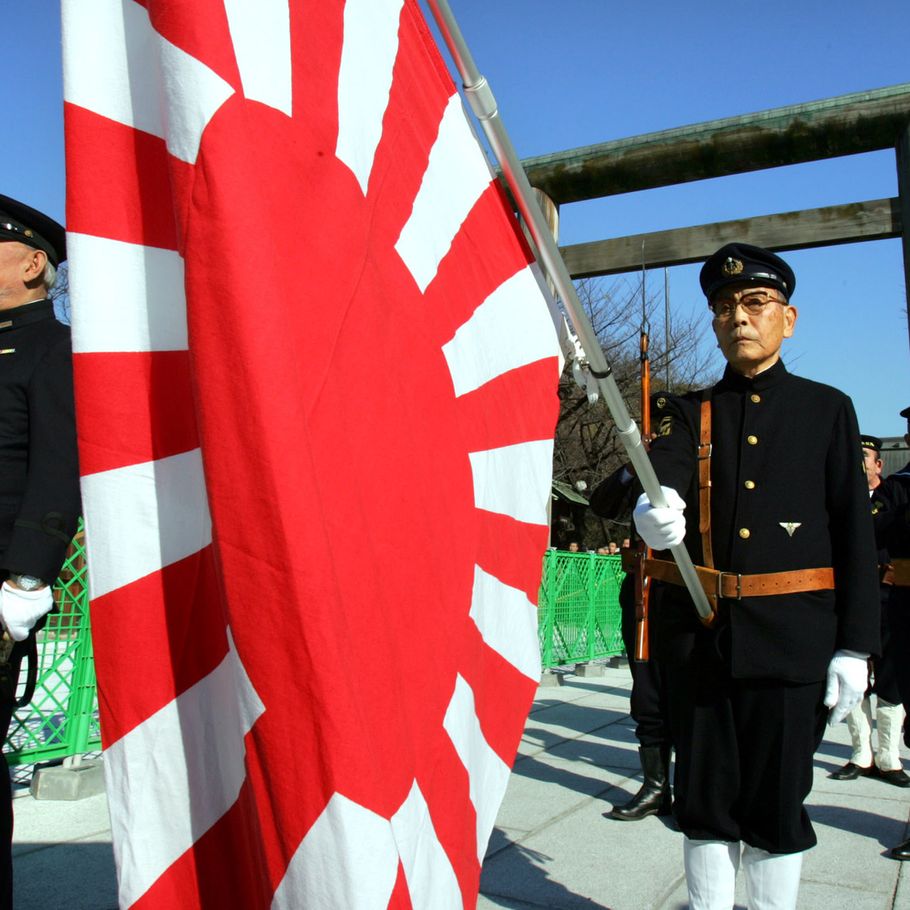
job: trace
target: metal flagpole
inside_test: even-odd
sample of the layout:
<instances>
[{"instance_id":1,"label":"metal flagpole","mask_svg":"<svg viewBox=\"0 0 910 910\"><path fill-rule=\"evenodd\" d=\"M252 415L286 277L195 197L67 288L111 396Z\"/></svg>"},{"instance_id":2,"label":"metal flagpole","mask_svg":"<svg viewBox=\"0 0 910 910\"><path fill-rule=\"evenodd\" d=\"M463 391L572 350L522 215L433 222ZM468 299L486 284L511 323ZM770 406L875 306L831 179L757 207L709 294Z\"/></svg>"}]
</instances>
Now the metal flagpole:
<instances>
[{"instance_id":1,"label":"metal flagpole","mask_svg":"<svg viewBox=\"0 0 910 910\"><path fill-rule=\"evenodd\" d=\"M500 117L491 88L476 66L447 0L427 0L461 77L465 94L502 168L504 176L537 248L539 258L562 300L586 354L591 372L615 422L618 434L645 492L654 507L666 507L667 503L643 445L638 427L630 416L612 373L612 369L598 341L575 290L573 283L533 194L531 187ZM680 543L670 549L701 619L709 621L713 614L684 544Z\"/></svg>"}]
</instances>

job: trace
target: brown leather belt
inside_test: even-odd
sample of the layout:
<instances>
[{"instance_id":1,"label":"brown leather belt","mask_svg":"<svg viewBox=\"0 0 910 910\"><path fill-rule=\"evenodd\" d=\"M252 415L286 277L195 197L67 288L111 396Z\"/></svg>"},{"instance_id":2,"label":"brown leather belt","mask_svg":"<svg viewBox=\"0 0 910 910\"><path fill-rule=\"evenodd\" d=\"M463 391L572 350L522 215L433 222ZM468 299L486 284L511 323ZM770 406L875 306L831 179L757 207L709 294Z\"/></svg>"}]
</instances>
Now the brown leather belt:
<instances>
[{"instance_id":1,"label":"brown leather belt","mask_svg":"<svg viewBox=\"0 0 910 910\"><path fill-rule=\"evenodd\" d=\"M735 599L835 589L833 568L817 568L748 575L720 571L700 566L695 566L696 573L707 597ZM644 561L645 573L652 578L676 585L685 586L677 566L671 561L649 558ZM908 563L908 574L910 574L910 559Z\"/></svg>"},{"instance_id":2,"label":"brown leather belt","mask_svg":"<svg viewBox=\"0 0 910 910\"><path fill-rule=\"evenodd\" d=\"M894 558L886 569L882 579L883 583L890 584L897 586L910 586L910 558Z\"/></svg>"}]
</instances>

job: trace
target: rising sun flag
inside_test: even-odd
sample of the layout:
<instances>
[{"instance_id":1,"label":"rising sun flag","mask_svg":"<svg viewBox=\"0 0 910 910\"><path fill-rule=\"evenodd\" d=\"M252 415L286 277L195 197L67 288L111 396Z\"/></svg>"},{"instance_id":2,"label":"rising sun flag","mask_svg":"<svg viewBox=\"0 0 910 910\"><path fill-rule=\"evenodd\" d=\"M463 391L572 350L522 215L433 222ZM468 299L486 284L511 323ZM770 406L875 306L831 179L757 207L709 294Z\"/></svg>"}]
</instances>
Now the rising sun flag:
<instances>
[{"instance_id":1,"label":"rising sun flag","mask_svg":"<svg viewBox=\"0 0 910 910\"><path fill-rule=\"evenodd\" d=\"M63 0L68 235L80 452L105 768L122 908L408 908L440 910L475 906L480 868L540 673L535 607L547 522L560 355L553 317L540 277L413 0L143 0Z\"/></svg>"}]
</instances>

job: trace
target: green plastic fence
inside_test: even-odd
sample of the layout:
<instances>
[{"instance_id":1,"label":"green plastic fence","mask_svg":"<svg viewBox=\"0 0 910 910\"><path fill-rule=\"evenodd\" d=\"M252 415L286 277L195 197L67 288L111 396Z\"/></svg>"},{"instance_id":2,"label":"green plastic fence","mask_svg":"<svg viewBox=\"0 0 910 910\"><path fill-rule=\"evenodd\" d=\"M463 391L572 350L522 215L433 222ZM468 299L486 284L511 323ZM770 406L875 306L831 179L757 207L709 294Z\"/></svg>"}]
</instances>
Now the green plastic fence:
<instances>
[{"instance_id":1,"label":"green plastic fence","mask_svg":"<svg viewBox=\"0 0 910 910\"><path fill-rule=\"evenodd\" d=\"M542 663L545 668L619 655L623 653L619 599L619 588L624 576L619 555L612 556L551 550L545 554L538 608L540 642Z\"/></svg>"},{"instance_id":2,"label":"green plastic fence","mask_svg":"<svg viewBox=\"0 0 910 910\"><path fill-rule=\"evenodd\" d=\"M49 761L100 749L100 733L88 603L84 535L80 525L54 589L57 611L51 614L45 627L38 635L38 673L34 699L14 715L4 751L7 763L12 766ZM20 687L25 676L23 665Z\"/></svg>"}]
</instances>

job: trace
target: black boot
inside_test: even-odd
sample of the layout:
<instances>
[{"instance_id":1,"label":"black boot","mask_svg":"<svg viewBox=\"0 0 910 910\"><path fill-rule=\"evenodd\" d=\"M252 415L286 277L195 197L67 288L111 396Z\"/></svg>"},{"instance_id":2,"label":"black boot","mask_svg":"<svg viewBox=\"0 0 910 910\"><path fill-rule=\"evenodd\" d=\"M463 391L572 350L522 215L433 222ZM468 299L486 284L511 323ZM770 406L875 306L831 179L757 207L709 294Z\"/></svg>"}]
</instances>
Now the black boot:
<instances>
[{"instance_id":1,"label":"black boot","mask_svg":"<svg viewBox=\"0 0 910 910\"><path fill-rule=\"evenodd\" d=\"M608 817L618 820L627 821L639 820L652 815L669 815L671 811L671 797L669 779L669 745L660 746L642 746L639 751L644 780L641 789L625 805L613 807Z\"/></svg>"}]
</instances>

